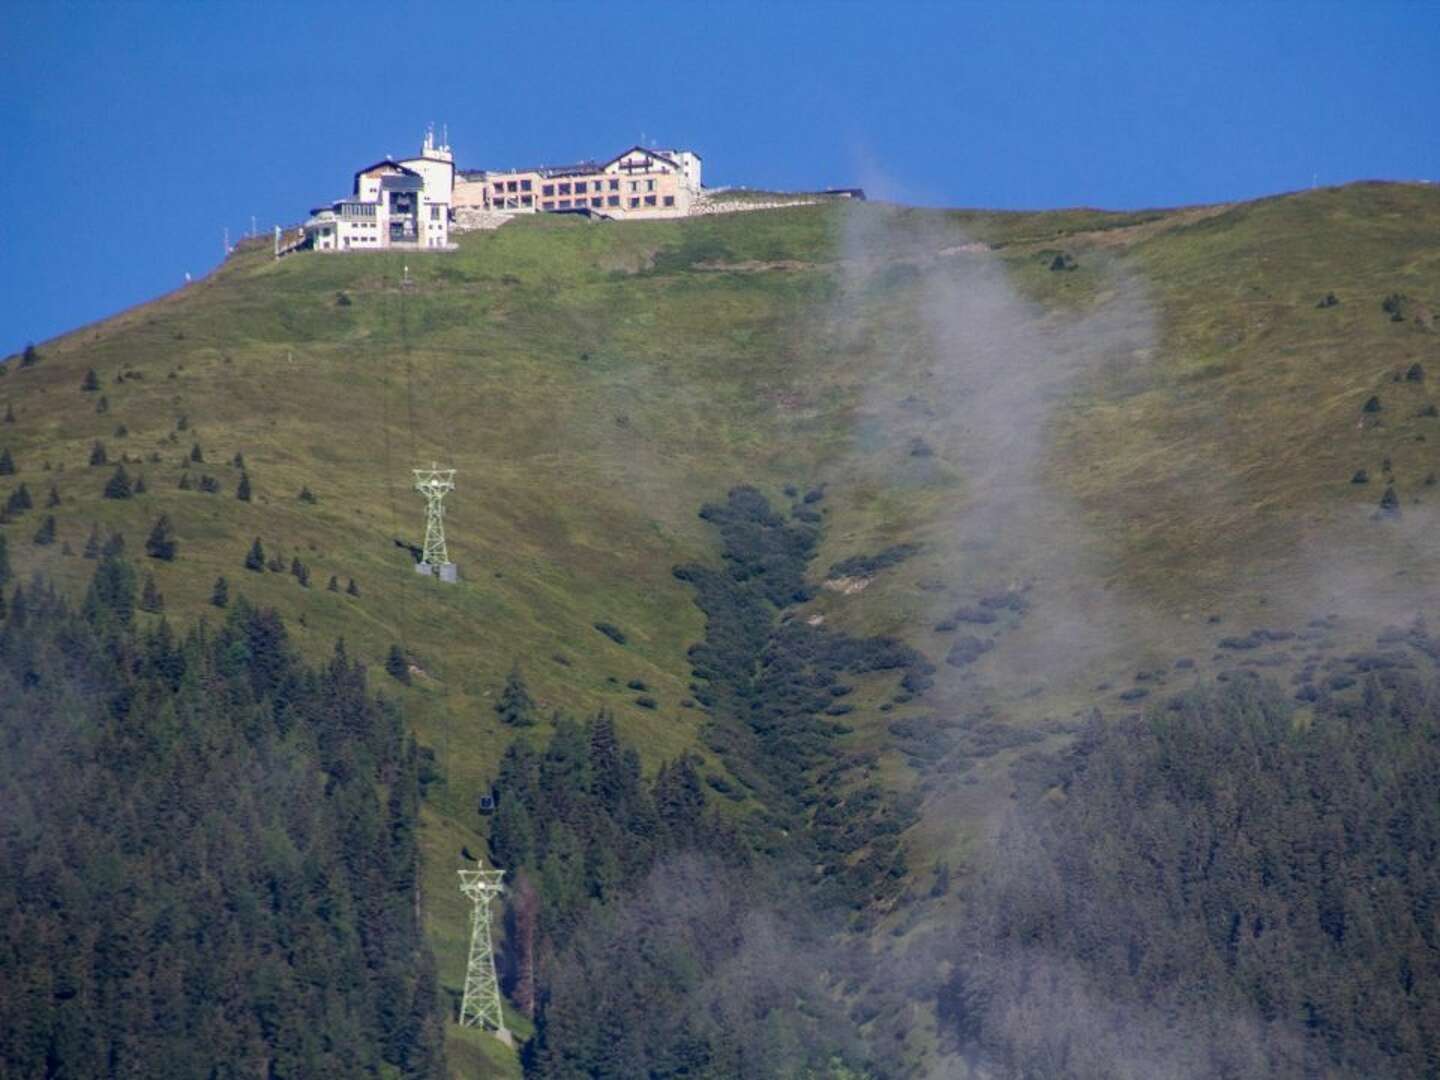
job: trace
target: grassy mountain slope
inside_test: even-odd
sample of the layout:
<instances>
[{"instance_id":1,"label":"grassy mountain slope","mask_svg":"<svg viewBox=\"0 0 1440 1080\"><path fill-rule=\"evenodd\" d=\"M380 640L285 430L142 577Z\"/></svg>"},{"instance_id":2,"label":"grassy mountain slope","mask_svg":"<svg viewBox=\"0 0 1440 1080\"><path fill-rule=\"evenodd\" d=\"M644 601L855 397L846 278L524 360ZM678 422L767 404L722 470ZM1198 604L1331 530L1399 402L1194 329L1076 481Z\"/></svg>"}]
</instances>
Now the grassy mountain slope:
<instances>
[{"instance_id":1,"label":"grassy mountain slope","mask_svg":"<svg viewBox=\"0 0 1440 1080\"><path fill-rule=\"evenodd\" d=\"M1440 188L1368 183L1222 207L1121 214L1081 211L999 214L831 205L661 223L594 224L538 218L462 238L458 254L270 257L263 244L243 247L209 278L163 299L40 346L35 366L11 359L0 382L0 442L10 453L37 506L3 526L18 570L42 569L78 589L92 568L80 555L92 523L123 532L136 553L158 514L171 516L181 549L174 563L148 561L171 618L204 615L216 576L257 602L277 606L312 659L339 637L376 669L399 642L419 669L401 696L442 769L425 838L427 912L444 986L459 987L466 925L454 879L459 847L483 848L474 807L509 736L491 707L506 672L517 659L542 706L581 713L608 706L650 765L700 745L701 711L687 706L687 651L703 622L673 565L716 557L698 505L751 482L783 506L816 489L825 529L816 569L904 542L921 545L909 560L820 593L804 613L849 630L896 633L938 662L937 685L924 701L890 703L862 684L851 739L884 750L884 772L900 788L924 783L930 811L911 837L920 867L937 853L963 859L985 814L1008 795L1010 754L976 755L967 785L920 775L891 747L890 723L934 709L1025 729L1094 701L1125 709L1150 687L1211 675L1266 655L1282 675L1305 663L1282 648L1216 649L1217 639L1333 613L1332 645L1361 644L1435 595L1440 569L1428 529L1440 459L1440 419L1427 414L1440 374ZM419 579L393 538L419 542L424 517L408 471L433 460L460 470L446 511L459 588ZM1024 597L979 630L994 646L961 666L941 662L970 624L943 629L947 616L998 596ZM128 501L100 497L112 468L86 465L96 439L148 488ZM241 567L256 536L270 553L307 563L311 583ZM451 1058L461 1065L495 1048L457 1035ZM1402 505L1399 521L1371 520L1389 483ZM177 488L183 472L219 480L217 494ZM41 548L30 537L53 512L60 542ZM659 707L637 705L631 679L643 680ZM254 499L236 499L242 452ZM621 628L623 646L594 629L598 621ZM63 502L43 508L52 482Z\"/></svg>"}]
</instances>

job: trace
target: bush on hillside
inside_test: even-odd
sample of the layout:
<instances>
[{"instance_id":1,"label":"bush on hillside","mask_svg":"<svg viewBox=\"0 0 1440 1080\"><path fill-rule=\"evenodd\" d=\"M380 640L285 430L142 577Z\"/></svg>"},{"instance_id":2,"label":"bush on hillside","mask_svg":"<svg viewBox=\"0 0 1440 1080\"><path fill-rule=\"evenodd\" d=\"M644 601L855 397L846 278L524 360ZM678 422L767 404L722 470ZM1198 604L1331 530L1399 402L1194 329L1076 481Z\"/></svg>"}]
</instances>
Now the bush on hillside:
<instances>
[{"instance_id":1,"label":"bush on hillside","mask_svg":"<svg viewBox=\"0 0 1440 1080\"><path fill-rule=\"evenodd\" d=\"M162 513L154 524L145 544L146 552L150 557L164 561L172 561L176 556L178 547L168 515Z\"/></svg>"},{"instance_id":2,"label":"bush on hillside","mask_svg":"<svg viewBox=\"0 0 1440 1080\"><path fill-rule=\"evenodd\" d=\"M627 638L623 631L610 622L601 621L593 624L594 629L605 635L618 645L624 646L627 642Z\"/></svg>"}]
</instances>

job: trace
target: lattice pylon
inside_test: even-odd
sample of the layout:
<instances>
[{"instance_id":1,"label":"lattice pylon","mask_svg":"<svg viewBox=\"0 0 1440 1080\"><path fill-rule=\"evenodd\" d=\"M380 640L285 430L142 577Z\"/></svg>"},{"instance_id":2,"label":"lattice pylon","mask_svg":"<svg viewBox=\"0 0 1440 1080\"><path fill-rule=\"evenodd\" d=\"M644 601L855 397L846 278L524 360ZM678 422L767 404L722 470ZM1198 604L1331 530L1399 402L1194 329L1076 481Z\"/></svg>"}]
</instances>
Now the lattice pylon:
<instances>
[{"instance_id":1,"label":"lattice pylon","mask_svg":"<svg viewBox=\"0 0 1440 1080\"><path fill-rule=\"evenodd\" d=\"M464 870L459 872L461 890L472 902L472 932L459 1022L461 1026L491 1028L502 1041L509 1042L510 1036L504 1024L498 979L495 967L490 917L490 902L503 891L503 870Z\"/></svg>"},{"instance_id":2,"label":"lattice pylon","mask_svg":"<svg viewBox=\"0 0 1440 1080\"><path fill-rule=\"evenodd\" d=\"M421 563L432 568L448 565L449 560L444 532L444 516L443 499L454 487L455 469L442 469L432 462L431 469L413 469L415 480L415 490L427 499L426 528Z\"/></svg>"}]
</instances>

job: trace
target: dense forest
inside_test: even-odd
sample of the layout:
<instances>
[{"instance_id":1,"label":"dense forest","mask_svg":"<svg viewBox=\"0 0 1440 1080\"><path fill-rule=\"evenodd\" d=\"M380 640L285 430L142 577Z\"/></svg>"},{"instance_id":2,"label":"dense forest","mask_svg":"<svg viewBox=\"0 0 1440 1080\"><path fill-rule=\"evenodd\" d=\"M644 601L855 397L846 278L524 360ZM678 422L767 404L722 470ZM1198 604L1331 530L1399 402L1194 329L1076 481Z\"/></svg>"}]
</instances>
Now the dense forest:
<instances>
[{"instance_id":1,"label":"dense forest","mask_svg":"<svg viewBox=\"0 0 1440 1080\"><path fill-rule=\"evenodd\" d=\"M338 643L329 664L314 670L297 661L278 615L236 600L219 627L199 626L179 638L161 618L137 614L135 570L113 554L101 560L78 611L41 580L0 593L0 1056L0 1075L20 1077L436 1076L443 1074L440 1010L432 961L419 931L417 896L418 756L397 712L368 692L365 671ZM0 580L9 575L0 546Z\"/></svg>"},{"instance_id":2,"label":"dense forest","mask_svg":"<svg viewBox=\"0 0 1440 1080\"><path fill-rule=\"evenodd\" d=\"M933 1007L942 1044L982 1074L999 1077L1396 1077L1440 1074L1440 800L1440 687L1399 665L1374 672L1359 686L1294 696L1256 678L1191 690L1119 720L1093 713L1064 750L1032 750L1015 765L1020 797L995 846L963 876L918 896L901 840L916 806L866 778L875 758L848 747L849 698L863 680L879 680L891 703L922 700L934 670L919 652L891 638L856 638L795 618L819 538L816 498L782 509L743 486L700 511L720 536L720 560L675 568L705 616L705 636L690 649L693 700L712 759L686 753L647 776L606 711L579 722L558 713L535 739L536 708L517 665L495 707L514 732L486 801L490 858L508 873L499 965L509 1003L535 1020L521 1059L529 1077L904 1076L908 1065L891 1049L913 1024L915 1006ZM137 574L116 542L105 549L81 603L70 605L42 578L16 586L0 554L0 1076L443 1076L441 1025L448 1020L419 926L417 828L424 770L398 709L368 690L365 670L339 643L321 668L301 664L276 613L234 598L217 627L202 622L182 636L146 607ZM897 907L947 904L952 917L930 926L901 976L878 961L868 931ZM1418 624L1409 634L1418 652L1440 652Z\"/></svg>"},{"instance_id":3,"label":"dense forest","mask_svg":"<svg viewBox=\"0 0 1440 1080\"><path fill-rule=\"evenodd\" d=\"M700 512L721 533L722 564L679 566L676 576L692 585L707 619L705 639L692 648L695 702L708 711L706 739L738 783L699 770L700 758L687 756L663 766L650 784L643 781L636 752L620 746L611 717L601 713L582 726L560 716L543 751L522 736L508 748L500 771L490 845L496 863L512 872L506 979L513 1000L537 1019L537 1036L525 1054L529 1073L539 1077L793 1075L812 1069L839 1076L850 1062L863 1066L870 1056L843 1006L865 992L858 951L837 935L898 891L905 871L898 835L914 818L914 808L880 786L855 780L874 759L840 749L853 678L883 671L919 690L930 667L917 652L892 639L858 639L785 618L786 609L809 598L805 575L819 536L810 504L798 501L787 518L753 488L740 487ZM527 697L513 676L499 707L508 720L524 724Z\"/></svg>"},{"instance_id":4,"label":"dense forest","mask_svg":"<svg viewBox=\"0 0 1440 1080\"><path fill-rule=\"evenodd\" d=\"M979 876L938 1008L951 1039L1004 1077L1420 1077L1440 1072L1440 798L1440 687L1391 671L1383 682L1372 674L1357 698L1324 695L1303 714L1273 686L1248 682L1179 697L1142 718L1089 724L1071 754L1064 787L1022 813L1001 839L993 863Z\"/></svg>"}]
</instances>

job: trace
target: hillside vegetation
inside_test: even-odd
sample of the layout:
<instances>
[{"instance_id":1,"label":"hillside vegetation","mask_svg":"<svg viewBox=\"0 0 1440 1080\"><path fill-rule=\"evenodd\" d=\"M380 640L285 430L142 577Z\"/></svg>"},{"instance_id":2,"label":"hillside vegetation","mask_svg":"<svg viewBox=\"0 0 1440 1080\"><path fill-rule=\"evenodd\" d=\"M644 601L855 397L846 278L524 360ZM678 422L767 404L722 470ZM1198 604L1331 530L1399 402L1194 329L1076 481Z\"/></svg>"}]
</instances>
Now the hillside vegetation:
<instances>
[{"instance_id":1,"label":"hillside vegetation","mask_svg":"<svg viewBox=\"0 0 1440 1080\"><path fill-rule=\"evenodd\" d=\"M86 553L119 532L172 623L224 622L215 587L281 614L301 655L324 663L339 640L399 702L417 737L428 788L421 834L423 912L447 1004L462 982L467 911L453 872L493 838L478 809L516 732L495 707L512 671L529 691L535 746L604 711L647 785L685 758L720 831L750 849L851 868L816 897L854 933L882 929L900 954L967 901L952 887L985 865L991 831L1013 802L1054 796L1066 785L1063 753L1091 708L1124 715L1200 683L1275 680L1304 724L1327 695L1357 694L1364 673L1431 663L1394 635L1435 597L1440 567L1430 535L1440 467L1440 188L1363 183L1229 206L1134 212L979 213L836 204L654 223L596 224L542 217L463 237L456 254L270 255L264 244L244 246L203 282L10 359L0 380L0 498L16 493L1 528L19 581L38 571L78 599L97 567ZM811 1042L798 1060L927 1061L950 1044L930 1004L884 997L854 1018L868 1038L888 1023L903 1034L882 1053ZM397 541L420 542L424 515L408 470L434 461L459 470L446 518L460 585L421 579ZM449 1026L451 1068L517 1068L495 1044ZM577 906L552 944L557 957L602 948L603 928L578 928ZM643 860L614 873L629 887L657 889ZM691 1018L719 1063L731 1044ZM544 874L544 845L509 862ZM257 538L272 569L245 567ZM560 814L577 846L595 835ZM563 1075L553 1042L543 1067Z\"/></svg>"}]
</instances>

